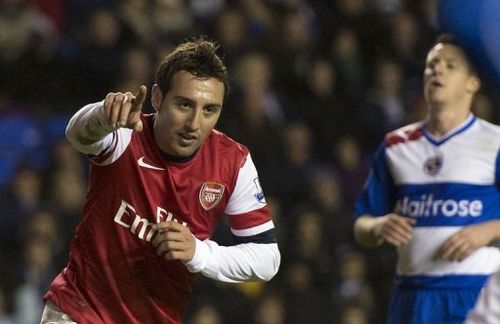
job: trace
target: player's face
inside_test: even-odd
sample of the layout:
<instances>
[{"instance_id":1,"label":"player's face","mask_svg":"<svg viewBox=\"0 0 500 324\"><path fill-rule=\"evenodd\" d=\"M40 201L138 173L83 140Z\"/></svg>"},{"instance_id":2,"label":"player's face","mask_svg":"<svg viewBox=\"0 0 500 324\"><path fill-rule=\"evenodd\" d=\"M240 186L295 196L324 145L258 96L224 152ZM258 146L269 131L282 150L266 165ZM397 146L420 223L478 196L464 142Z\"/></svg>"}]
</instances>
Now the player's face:
<instances>
[{"instance_id":1,"label":"player's face","mask_svg":"<svg viewBox=\"0 0 500 324\"><path fill-rule=\"evenodd\" d=\"M454 45L448 44L438 43L428 53L424 75L425 96L428 103L432 106L437 105L460 103L464 100L471 99L473 95L479 88L479 80L470 70L464 54L462 50Z\"/></svg>"},{"instance_id":2,"label":"player's face","mask_svg":"<svg viewBox=\"0 0 500 324\"><path fill-rule=\"evenodd\" d=\"M199 78L185 71L180 71L173 76L171 89L163 96L159 87L154 84L152 95L152 106L157 112L154 127L154 133L155 141L162 151L173 156L186 157L194 153L208 136L218 121L222 108L224 93L224 87L223 83L214 78Z\"/></svg>"}]
</instances>

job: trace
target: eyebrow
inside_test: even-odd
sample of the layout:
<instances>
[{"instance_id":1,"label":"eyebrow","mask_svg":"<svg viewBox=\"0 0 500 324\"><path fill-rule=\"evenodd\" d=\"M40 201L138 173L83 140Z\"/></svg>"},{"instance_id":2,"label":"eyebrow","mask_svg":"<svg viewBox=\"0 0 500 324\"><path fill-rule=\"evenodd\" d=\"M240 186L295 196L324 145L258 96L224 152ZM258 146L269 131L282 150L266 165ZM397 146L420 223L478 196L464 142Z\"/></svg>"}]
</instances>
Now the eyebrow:
<instances>
[{"instance_id":1,"label":"eyebrow","mask_svg":"<svg viewBox=\"0 0 500 324\"><path fill-rule=\"evenodd\" d=\"M443 61L451 63L460 63L461 60L453 57L435 57L425 63L427 63L428 64L439 61Z\"/></svg>"},{"instance_id":2,"label":"eyebrow","mask_svg":"<svg viewBox=\"0 0 500 324\"><path fill-rule=\"evenodd\" d=\"M190 98L178 95L174 97L175 102L176 101L185 101L193 105L195 105L196 102ZM217 103L208 103L203 107L210 107L220 109L222 108L222 105Z\"/></svg>"}]
</instances>

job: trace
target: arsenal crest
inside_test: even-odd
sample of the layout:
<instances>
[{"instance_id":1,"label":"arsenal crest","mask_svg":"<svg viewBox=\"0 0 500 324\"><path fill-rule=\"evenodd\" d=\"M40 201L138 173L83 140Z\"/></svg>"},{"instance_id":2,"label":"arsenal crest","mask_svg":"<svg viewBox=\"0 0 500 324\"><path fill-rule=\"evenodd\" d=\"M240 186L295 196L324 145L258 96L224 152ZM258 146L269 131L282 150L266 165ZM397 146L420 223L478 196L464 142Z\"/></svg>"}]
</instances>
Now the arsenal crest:
<instances>
[{"instance_id":1,"label":"arsenal crest","mask_svg":"<svg viewBox=\"0 0 500 324\"><path fill-rule=\"evenodd\" d=\"M223 196L225 189L224 185L214 182L204 182L200 189L199 196L199 200L202 207L207 211L215 207L219 203Z\"/></svg>"},{"instance_id":2,"label":"arsenal crest","mask_svg":"<svg viewBox=\"0 0 500 324\"><path fill-rule=\"evenodd\" d=\"M431 175L435 175L440 171L443 164L443 159L441 155L437 155L435 156L430 158L425 161L424 166L424 170L427 174Z\"/></svg>"}]
</instances>

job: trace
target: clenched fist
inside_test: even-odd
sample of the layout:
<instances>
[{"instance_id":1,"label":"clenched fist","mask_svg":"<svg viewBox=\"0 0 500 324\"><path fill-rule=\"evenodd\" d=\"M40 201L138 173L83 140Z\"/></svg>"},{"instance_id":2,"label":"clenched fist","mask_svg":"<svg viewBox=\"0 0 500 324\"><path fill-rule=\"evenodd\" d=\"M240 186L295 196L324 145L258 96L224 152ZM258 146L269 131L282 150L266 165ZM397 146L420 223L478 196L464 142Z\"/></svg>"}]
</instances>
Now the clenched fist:
<instances>
[{"instance_id":1,"label":"clenched fist","mask_svg":"<svg viewBox=\"0 0 500 324\"><path fill-rule=\"evenodd\" d=\"M175 221L166 221L154 225L153 229L158 231L158 235L153 240L152 244L156 249L157 256L162 256L167 260L179 260L184 263L191 261L194 256L196 244L195 239L188 227L180 224Z\"/></svg>"}]
</instances>

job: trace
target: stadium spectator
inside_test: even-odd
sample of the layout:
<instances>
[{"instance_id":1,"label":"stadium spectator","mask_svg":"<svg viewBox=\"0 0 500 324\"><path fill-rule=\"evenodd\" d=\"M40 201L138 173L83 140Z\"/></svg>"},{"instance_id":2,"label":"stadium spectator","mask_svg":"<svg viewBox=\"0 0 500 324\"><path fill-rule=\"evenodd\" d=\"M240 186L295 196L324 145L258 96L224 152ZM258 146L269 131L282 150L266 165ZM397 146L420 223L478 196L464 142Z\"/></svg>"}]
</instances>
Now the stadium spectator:
<instances>
[{"instance_id":1,"label":"stadium spectator","mask_svg":"<svg viewBox=\"0 0 500 324\"><path fill-rule=\"evenodd\" d=\"M284 129L280 137L273 139L275 141L280 140L283 144L282 152L277 152L276 157L267 164L267 168L262 171L262 178L263 184L268 192L278 198L285 214L289 213L295 205L301 205L307 201L310 193L303 190L309 187L310 182L315 169L319 167L319 162L313 154L312 131L307 125L299 122L286 124ZM282 186L283 183L287 183L287 186Z\"/></svg>"},{"instance_id":2,"label":"stadium spectator","mask_svg":"<svg viewBox=\"0 0 500 324\"><path fill-rule=\"evenodd\" d=\"M0 286L0 324L14 324L14 320L13 319L9 314L8 308L6 300L6 295L4 291L3 287Z\"/></svg>"},{"instance_id":3,"label":"stadium spectator","mask_svg":"<svg viewBox=\"0 0 500 324\"><path fill-rule=\"evenodd\" d=\"M345 305L341 308L340 320L340 324L367 324L372 322L368 313L364 305L354 302L353 303L349 303Z\"/></svg>"},{"instance_id":4,"label":"stadium spectator","mask_svg":"<svg viewBox=\"0 0 500 324\"><path fill-rule=\"evenodd\" d=\"M362 148L357 137L350 135L345 135L338 138L333 147L334 164L337 171L337 176L341 190L341 194L345 205L352 206L358 193L360 188L362 188L368 173L369 166L363 153Z\"/></svg>"},{"instance_id":5,"label":"stadium spectator","mask_svg":"<svg viewBox=\"0 0 500 324\"><path fill-rule=\"evenodd\" d=\"M279 290L274 289L272 290L269 289L260 297L257 303L254 315L253 323L258 324L285 324L286 315L285 306L285 301L283 297L283 293Z\"/></svg>"},{"instance_id":6,"label":"stadium spectator","mask_svg":"<svg viewBox=\"0 0 500 324\"><path fill-rule=\"evenodd\" d=\"M121 71L121 75L120 79L117 83L117 89L124 91L127 89L138 89L146 80L149 83L153 81L153 70L151 62L151 56L147 49L140 47L131 47L122 54Z\"/></svg>"},{"instance_id":7,"label":"stadium spectator","mask_svg":"<svg viewBox=\"0 0 500 324\"><path fill-rule=\"evenodd\" d=\"M329 307L330 303L325 290L319 288L314 284L315 276L307 261L298 259L288 264L285 274L285 308L286 310L285 323L296 324L304 323L308 322L320 324L332 323L333 315L333 308Z\"/></svg>"},{"instance_id":8,"label":"stadium spectator","mask_svg":"<svg viewBox=\"0 0 500 324\"><path fill-rule=\"evenodd\" d=\"M235 68L235 86L231 103L234 107L233 111L228 111L224 120L224 130L232 135L235 140L244 141L252 152L253 158L257 166L267 164L275 155L280 146L280 132L284 122L284 110L276 90L272 87L271 78L273 72L267 57L261 53L250 53L241 57ZM278 140L269 140L271 137Z\"/></svg>"},{"instance_id":9,"label":"stadium spectator","mask_svg":"<svg viewBox=\"0 0 500 324\"><path fill-rule=\"evenodd\" d=\"M191 319L188 323L191 324L219 324L223 323L222 321L222 317L219 310L215 308L215 306L208 304L203 304L195 311Z\"/></svg>"},{"instance_id":10,"label":"stadium spectator","mask_svg":"<svg viewBox=\"0 0 500 324\"><path fill-rule=\"evenodd\" d=\"M363 305L363 309L366 314L372 314L376 311L375 306L375 296L372 288L369 283L367 275L367 261L365 256L361 252L351 248L346 247L338 252L340 260L338 270L338 274L333 284L334 289L332 293L333 302L339 304L341 308L345 308L348 305L356 304Z\"/></svg>"},{"instance_id":11,"label":"stadium spectator","mask_svg":"<svg viewBox=\"0 0 500 324\"><path fill-rule=\"evenodd\" d=\"M401 67L393 60L384 58L375 62L374 73L374 79L371 86L368 88L365 102L359 108L359 118L362 128L362 143L364 151L368 151L369 147L374 147L384 135L388 131L396 129L402 126L407 122L406 113L408 109L406 99L403 95L402 86L403 84Z\"/></svg>"},{"instance_id":12,"label":"stadium spectator","mask_svg":"<svg viewBox=\"0 0 500 324\"><path fill-rule=\"evenodd\" d=\"M338 69L329 58L317 57L311 62L311 67L301 85L299 90L287 93L288 111L294 110L286 114L306 123L313 131L314 143L314 154L324 161L331 162L333 153L332 148L337 138L349 132L354 132L353 127L356 123L356 106L354 103L341 87L338 77Z\"/></svg>"},{"instance_id":13,"label":"stadium spectator","mask_svg":"<svg viewBox=\"0 0 500 324\"><path fill-rule=\"evenodd\" d=\"M24 259L23 266L21 270L22 276L22 284L16 289L14 297L16 313L15 316L17 323L35 324L40 322L41 317L44 304L40 296L48 287L52 279L55 275L53 257L53 244L44 237L35 235L26 239L24 249Z\"/></svg>"}]
</instances>

